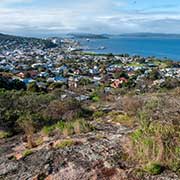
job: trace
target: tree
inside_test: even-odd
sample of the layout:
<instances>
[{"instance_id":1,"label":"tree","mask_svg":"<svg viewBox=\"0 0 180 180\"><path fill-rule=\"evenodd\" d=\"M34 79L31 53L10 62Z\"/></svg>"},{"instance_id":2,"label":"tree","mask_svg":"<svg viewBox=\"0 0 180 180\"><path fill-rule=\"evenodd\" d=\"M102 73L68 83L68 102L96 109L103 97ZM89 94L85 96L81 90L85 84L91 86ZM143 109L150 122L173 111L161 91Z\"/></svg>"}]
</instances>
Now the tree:
<instances>
[{"instance_id":1,"label":"tree","mask_svg":"<svg viewBox=\"0 0 180 180\"><path fill-rule=\"evenodd\" d=\"M23 89L24 91L26 88L26 87L25 83L19 80L16 79L12 81L11 84L11 88L14 89L19 90Z\"/></svg>"},{"instance_id":2,"label":"tree","mask_svg":"<svg viewBox=\"0 0 180 180\"><path fill-rule=\"evenodd\" d=\"M35 141L34 143L33 135L35 131L35 125L30 114L25 114L21 116L20 116L17 122L18 122L19 126L22 128L25 133L27 141L27 144L28 148L32 148L36 146Z\"/></svg>"},{"instance_id":3,"label":"tree","mask_svg":"<svg viewBox=\"0 0 180 180\"><path fill-rule=\"evenodd\" d=\"M27 87L27 90L33 92L39 92L39 88L36 82L34 82L30 83Z\"/></svg>"},{"instance_id":4,"label":"tree","mask_svg":"<svg viewBox=\"0 0 180 180\"><path fill-rule=\"evenodd\" d=\"M155 80L160 79L161 76L158 69L155 68L154 70L153 68L149 75L149 77L151 80Z\"/></svg>"}]
</instances>

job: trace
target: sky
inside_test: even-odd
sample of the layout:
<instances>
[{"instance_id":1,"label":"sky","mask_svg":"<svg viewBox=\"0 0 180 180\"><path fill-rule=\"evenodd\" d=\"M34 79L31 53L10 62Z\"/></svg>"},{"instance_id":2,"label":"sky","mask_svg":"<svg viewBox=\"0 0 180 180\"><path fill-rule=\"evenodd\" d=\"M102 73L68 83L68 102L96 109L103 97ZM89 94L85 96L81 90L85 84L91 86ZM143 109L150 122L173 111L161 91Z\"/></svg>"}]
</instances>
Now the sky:
<instances>
[{"instance_id":1,"label":"sky","mask_svg":"<svg viewBox=\"0 0 180 180\"><path fill-rule=\"evenodd\" d=\"M31 36L44 36L78 32L85 33L95 33L100 34L104 33L113 34L131 33L140 32L165 33L175 33L180 34L180 0L0 0L0 32L2 33Z\"/></svg>"}]
</instances>

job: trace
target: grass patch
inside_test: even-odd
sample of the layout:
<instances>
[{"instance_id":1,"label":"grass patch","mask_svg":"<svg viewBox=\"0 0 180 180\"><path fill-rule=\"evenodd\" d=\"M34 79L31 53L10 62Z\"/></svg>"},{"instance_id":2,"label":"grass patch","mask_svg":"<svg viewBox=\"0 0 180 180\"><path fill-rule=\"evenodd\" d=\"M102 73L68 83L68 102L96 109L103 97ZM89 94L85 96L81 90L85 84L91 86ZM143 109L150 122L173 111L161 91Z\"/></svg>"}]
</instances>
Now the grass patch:
<instances>
[{"instance_id":1,"label":"grass patch","mask_svg":"<svg viewBox=\"0 0 180 180\"><path fill-rule=\"evenodd\" d=\"M34 152L31 150L27 150L29 149L25 150L22 154L23 157L26 157L32 154Z\"/></svg>"},{"instance_id":2,"label":"grass patch","mask_svg":"<svg viewBox=\"0 0 180 180\"><path fill-rule=\"evenodd\" d=\"M43 139L44 138L40 137L35 140L35 144L38 146L43 144Z\"/></svg>"},{"instance_id":3,"label":"grass patch","mask_svg":"<svg viewBox=\"0 0 180 180\"><path fill-rule=\"evenodd\" d=\"M57 143L55 147L58 148L62 148L63 150L63 148L72 146L76 143L71 139L66 139L68 140L64 140L58 143Z\"/></svg>"},{"instance_id":4,"label":"grass patch","mask_svg":"<svg viewBox=\"0 0 180 180\"><path fill-rule=\"evenodd\" d=\"M139 63L133 62L131 63L126 64L129 66L136 67L143 67L144 65Z\"/></svg>"},{"instance_id":5,"label":"grass patch","mask_svg":"<svg viewBox=\"0 0 180 180\"><path fill-rule=\"evenodd\" d=\"M50 134L54 131L55 127L56 126L45 126L45 128L44 126L42 130L43 134L48 135L52 135Z\"/></svg>"},{"instance_id":6,"label":"grass patch","mask_svg":"<svg viewBox=\"0 0 180 180\"><path fill-rule=\"evenodd\" d=\"M134 122L133 118L127 115L128 114L123 115L125 114L118 114L120 115L116 115L112 120L112 121L120 124L125 126L132 127L134 123Z\"/></svg>"},{"instance_id":7,"label":"grass patch","mask_svg":"<svg viewBox=\"0 0 180 180\"><path fill-rule=\"evenodd\" d=\"M93 130L93 127L87 122L83 119L76 119L76 120L68 122L60 121L56 124L51 126L47 126L42 129L43 133L47 135L49 135L53 134L53 132L57 131L64 135L65 136L76 134L85 133L90 131Z\"/></svg>"},{"instance_id":8,"label":"grass patch","mask_svg":"<svg viewBox=\"0 0 180 180\"><path fill-rule=\"evenodd\" d=\"M95 118L99 118L103 116L104 114L104 112L102 111L97 111L93 113L93 117Z\"/></svg>"},{"instance_id":9,"label":"grass patch","mask_svg":"<svg viewBox=\"0 0 180 180\"><path fill-rule=\"evenodd\" d=\"M131 134L130 138L132 142L131 149L132 147L132 152L130 152L131 156L131 158L135 160L141 164L147 164L149 165L145 168L150 174L156 173L156 170L161 167L158 167L157 165L159 161L162 165L162 166L167 167L172 170L177 172L180 168L180 153L179 149L180 145L180 127L176 125L157 122L148 122L146 120L142 121L141 122L140 128ZM158 162L155 164L149 164L152 162Z\"/></svg>"},{"instance_id":10,"label":"grass patch","mask_svg":"<svg viewBox=\"0 0 180 180\"><path fill-rule=\"evenodd\" d=\"M6 138L10 136L10 133L9 133L5 131L0 131L0 139Z\"/></svg>"},{"instance_id":11,"label":"grass patch","mask_svg":"<svg viewBox=\"0 0 180 180\"><path fill-rule=\"evenodd\" d=\"M98 96L94 96L90 98L93 100L91 101L98 102L100 101L100 97Z\"/></svg>"},{"instance_id":12,"label":"grass patch","mask_svg":"<svg viewBox=\"0 0 180 180\"><path fill-rule=\"evenodd\" d=\"M164 169L165 168L160 165L161 164L155 163L150 163L144 167L144 170L150 174L153 175L157 175L162 173Z\"/></svg>"}]
</instances>

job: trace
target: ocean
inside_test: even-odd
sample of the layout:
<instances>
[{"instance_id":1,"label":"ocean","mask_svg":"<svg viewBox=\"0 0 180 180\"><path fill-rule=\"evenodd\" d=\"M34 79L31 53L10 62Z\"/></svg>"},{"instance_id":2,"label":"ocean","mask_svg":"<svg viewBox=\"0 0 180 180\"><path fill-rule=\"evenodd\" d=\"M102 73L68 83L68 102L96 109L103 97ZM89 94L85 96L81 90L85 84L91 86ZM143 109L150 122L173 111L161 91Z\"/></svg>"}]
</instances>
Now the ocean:
<instances>
[{"instance_id":1,"label":"ocean","mask_svg":"<svg viewBox=\"0 0 180 180\"><path fill-rule=\"evenodd\" d=\"M124 54L126 53L130 55L139 55L145 57L154 56L161 59L167 58L172 60L179 61L180 61L180 38L150 38L144 37L146 38L140 37L112 37L108 39L90 39L90 42L85 39L78 40L82 43L80 44L84 46L86 50L84 51L89 51L99 53L107 53L120 54ZM105 49L102 48L104 47Z\"/></svg>"}]
</instances>

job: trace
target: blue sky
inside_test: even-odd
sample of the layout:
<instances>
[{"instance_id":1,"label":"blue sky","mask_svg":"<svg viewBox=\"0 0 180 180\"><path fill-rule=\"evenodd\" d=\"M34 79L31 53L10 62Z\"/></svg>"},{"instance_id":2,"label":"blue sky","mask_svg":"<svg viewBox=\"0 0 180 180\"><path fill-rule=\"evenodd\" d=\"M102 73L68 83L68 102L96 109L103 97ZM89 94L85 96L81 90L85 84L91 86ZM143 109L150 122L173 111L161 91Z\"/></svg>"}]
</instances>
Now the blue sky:
<instances>
[{"instance_id":1,"label":"blue sky","mask_svg":"<svg viewBox=\"0 0 180 180\"><path fill-rule=\"evenodd\" d=\"M105 33L118 34L122 33L145 32L180 33L180 0L158 0L154 1L150 0L0 0L0 32L12 34L35 36L42 35L54 35L64 33L74 32L97 33Z\"/></svg>"}]
</instances>

